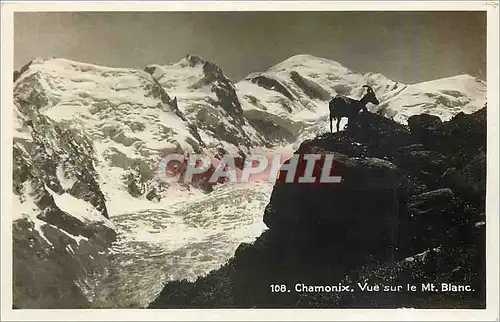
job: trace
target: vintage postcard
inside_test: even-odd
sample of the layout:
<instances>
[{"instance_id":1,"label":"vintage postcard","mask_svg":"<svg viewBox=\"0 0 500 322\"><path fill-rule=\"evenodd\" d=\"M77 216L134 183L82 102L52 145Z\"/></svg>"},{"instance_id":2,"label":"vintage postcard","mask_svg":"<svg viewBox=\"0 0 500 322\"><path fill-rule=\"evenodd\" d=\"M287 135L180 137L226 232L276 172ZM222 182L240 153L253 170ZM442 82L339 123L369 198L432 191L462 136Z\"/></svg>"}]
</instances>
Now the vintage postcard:
<instances>
[{"instance_id":1,"label":"vintage postcard","mask_svg":"<svg viewBox=\"0 0 500 322\"><path fill-rule=\"evenodd\" d=\"M172 2L2 3L2 320L383 320L498 320L498 145L498 2L245 2Z\"/></svg>"}]
</instances>

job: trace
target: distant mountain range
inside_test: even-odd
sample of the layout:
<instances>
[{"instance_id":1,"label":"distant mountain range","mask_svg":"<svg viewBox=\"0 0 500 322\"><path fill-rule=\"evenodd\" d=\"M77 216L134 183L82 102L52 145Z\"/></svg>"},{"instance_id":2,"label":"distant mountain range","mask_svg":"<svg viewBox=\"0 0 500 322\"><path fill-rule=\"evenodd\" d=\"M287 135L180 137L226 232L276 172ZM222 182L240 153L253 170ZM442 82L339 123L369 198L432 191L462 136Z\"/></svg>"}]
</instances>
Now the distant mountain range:
<instances>
[{"instance_id":1,"label":"distant mountain range","mask_svg":"<svg viewBox=\"0 0 500 322\"><path fill-rule=\"evenodd\" d=\"M22 301L26 307L86 307L93 285L105 272L106 250L116 237L112 221L112 216L135 209L145 209L154 203L168 205L172 198L205 192L198 189L177 185L163 186L155 179L159 162L165 154L187 150L214 156L228 153L244 156L261 149L271 150L295 147L304 140L327 131L328 101L338 93L358 98L363 95L362 85L371 85L380 101L380 106L369 106L370 111L405 124L410 116L425 113L438 116L445 122L460 112L473 113L486 105L486 83L469 75L462 75L411 85L396 82L376 73L358 74L334 61L308 55L295 55L261 73L254 73L234 84L216 64L195 56L188 55L177 63L170 65L150 65L141 70L100 66L59 58L35 59L14 74L14 135L13 139L14 167L14 251L15 279L14 302ZM38 284L38 294L28 292L38 278L36 274L47 274L58 280L62 272L67 275L57 291L48 284Z\"/></svg>"}]
</instances>

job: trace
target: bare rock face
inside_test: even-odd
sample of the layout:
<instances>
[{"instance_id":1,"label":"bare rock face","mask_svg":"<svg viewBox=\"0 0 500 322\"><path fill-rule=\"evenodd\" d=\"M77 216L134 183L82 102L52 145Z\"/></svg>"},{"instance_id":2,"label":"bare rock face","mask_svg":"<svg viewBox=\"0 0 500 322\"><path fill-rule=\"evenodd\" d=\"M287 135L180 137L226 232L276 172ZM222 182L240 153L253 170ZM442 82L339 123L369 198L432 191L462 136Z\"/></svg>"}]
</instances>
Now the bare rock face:
<instances>
[{"instance_id":1,"label":"bare rock face","mask_svg":"<svg viewBox=\"0 0 500 322\"><path fill-rule=\"evenodd\" d=\"M202 67L204 76L203 81L205 85L211 85L211 91L215 93L218 101L217 105L224 109L238 125L245 125L242 108L237 95L235 87L231 81L224 74L221 68L212 62L204 61ZM196 59L190 56L190 62L194 59L198 62L201 62L200 58Z\"/></svg>"},{"instance_id":2,"label":"bare rock face","mask_svg":"<svg viewBox=\"0 0 500 322\"><path fill-rule=\"evenodd\" d=\"M13 76L13 80L15 83L17 79L28 69L32 62L33 61L31 61L26 64L18 71L14 71Z\"/></svg>"}]
</instances>

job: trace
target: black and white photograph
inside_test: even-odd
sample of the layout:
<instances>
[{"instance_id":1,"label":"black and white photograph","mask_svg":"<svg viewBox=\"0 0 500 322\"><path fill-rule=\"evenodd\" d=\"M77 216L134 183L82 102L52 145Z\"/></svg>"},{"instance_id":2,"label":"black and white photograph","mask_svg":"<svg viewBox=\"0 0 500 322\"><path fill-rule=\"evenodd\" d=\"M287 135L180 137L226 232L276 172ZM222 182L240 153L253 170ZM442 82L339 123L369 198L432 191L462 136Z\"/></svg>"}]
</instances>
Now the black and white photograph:
<instances>
[{"instance_id":1,"label":"black and white photograph","mask_svg":"<svg viewBox=\"0 0 500 322\"><path fill-rule=\"evenodd\" d=\"M178 312L194 308L202 320L207 309L242 309L246 311L285 310L292 317L295 309L328 309L326 319L346 309L414 309L414 320L423 309L488 311L498 318L498 305L487 300L498 295L498 255L498 118L498 79L498 57L488 37L491 20L498 26L498 2L470 4L472 9L433 10L432 3L424 10L366 10L361 2L343 11L332 5L324 10L287 10L285 3L274 10L259 10L259 3L239 11L227 1L227 9L197 10L194 4L183 10L106 9L96 2L92 11L66 5L66 10L10 10L10 43L2 41L2 47L11 46L10 59L2 59L2 77L11 83L2 93L2 155L2 270L9 266L9 275L2 274L2 296L8 292L10 315L29 310L61 310L71 321L73 308L100 311ZM42 318L43 312L32 311L33 319Z\"/></svg>"}]
</instances>

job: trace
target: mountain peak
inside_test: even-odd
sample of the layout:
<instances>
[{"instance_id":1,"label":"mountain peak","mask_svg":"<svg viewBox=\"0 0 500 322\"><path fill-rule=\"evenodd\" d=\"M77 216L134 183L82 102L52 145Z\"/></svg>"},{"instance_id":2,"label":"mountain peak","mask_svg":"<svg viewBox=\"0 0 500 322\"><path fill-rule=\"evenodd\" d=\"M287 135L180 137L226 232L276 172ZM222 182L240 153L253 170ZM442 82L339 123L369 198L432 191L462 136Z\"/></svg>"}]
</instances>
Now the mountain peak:
<instances>
[{"instance_id":1,"label":"mountain peak","mask_svg":"<svg viewBox=\"0 0 500 322\"><path fill-rule=\"evenodd\" d=\"M328 59L315 56L308 54L298 54L292 56L277 64L271 67L269 70L278 70L286 68L294 67L307 66L312 66L325 65L340 68L346 68L338 62Z\"/></svg>"},{"instance_id":2,"label":"mountain peak","mask_svg":"<svg viewBox=\"0 0 500 322\"><path fill-rule=\"evenodd\" d=\"M469 74L458 74L460 75L450 76L432 80L419 83L419 84L436 83L458 82L474 82L478 81L482 82L480 79Z\"/></svg>"},{"instance_id":3,"label":"mountain peak","mask_svg":"<svg viewBox=\"0 0 500 322\"><path fill-rule=\"evenodd\" d=\"M185 65L184 66L194 67L199 65L203 65L205 62L205 61L202 57L194 55L188 54L177 64Z\"/></svg>"}]
</instances>

